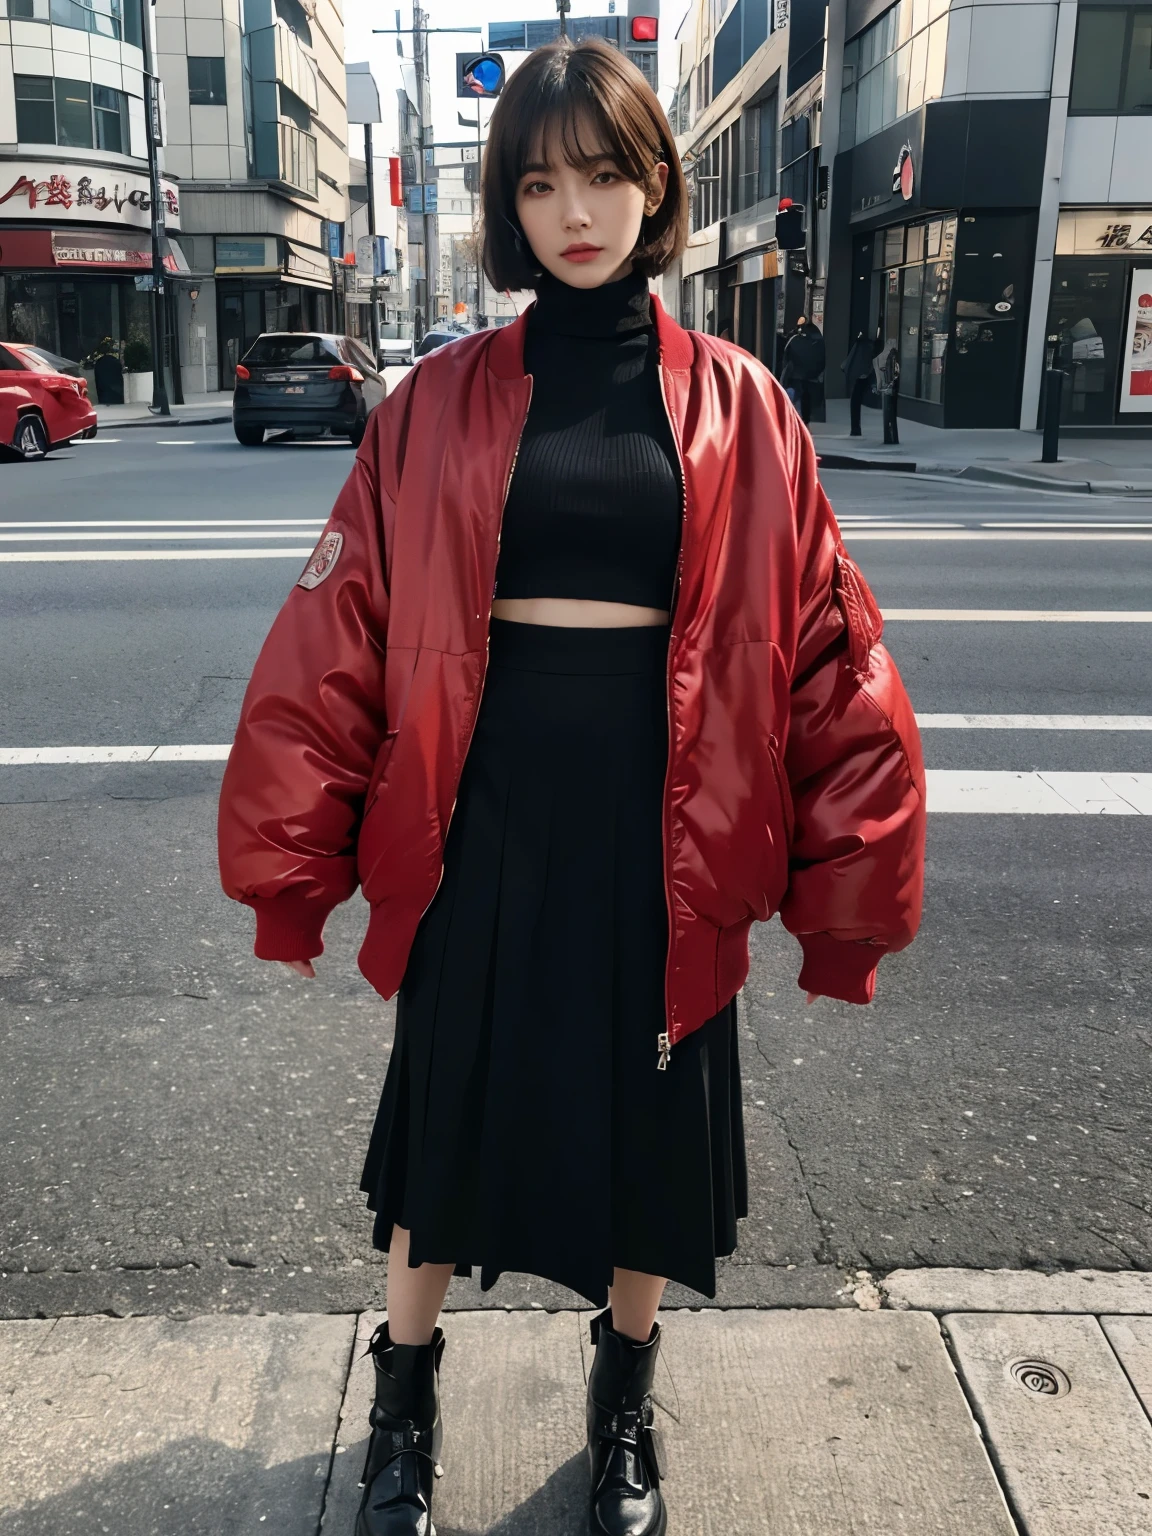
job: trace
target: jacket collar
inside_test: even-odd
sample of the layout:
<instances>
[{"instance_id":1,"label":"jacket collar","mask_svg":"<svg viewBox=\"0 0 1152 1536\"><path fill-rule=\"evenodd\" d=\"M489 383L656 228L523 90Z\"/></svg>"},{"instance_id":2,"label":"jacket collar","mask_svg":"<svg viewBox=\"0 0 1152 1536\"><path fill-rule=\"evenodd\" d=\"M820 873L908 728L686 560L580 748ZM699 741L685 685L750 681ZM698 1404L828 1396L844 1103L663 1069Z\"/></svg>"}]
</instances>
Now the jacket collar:
<instances>
[{"instance_id":1,"label":"jacket collar","mask_svg":"<svg viewBox=\"0 0 1152 1536\"><path fill-rule=\"evenodd\" d=\"M496 331L489 346L488 367L496 377L507 380L521 380L525 378L524 347L528 319L534 304L529 306L513 323ZM658 296L652 295L652 312L656 326L662 366L673 371L690 370L693 358L693 344L690 336L667 312Z\"/></svg>"}]
</instances>

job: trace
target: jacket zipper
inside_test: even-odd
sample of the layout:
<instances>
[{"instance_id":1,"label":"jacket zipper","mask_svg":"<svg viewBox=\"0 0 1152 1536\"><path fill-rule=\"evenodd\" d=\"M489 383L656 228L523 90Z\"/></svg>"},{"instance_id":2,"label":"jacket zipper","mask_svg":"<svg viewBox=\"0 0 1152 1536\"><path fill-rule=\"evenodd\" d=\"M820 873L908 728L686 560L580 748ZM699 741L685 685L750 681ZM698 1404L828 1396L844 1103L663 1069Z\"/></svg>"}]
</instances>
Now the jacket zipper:
<instances>
[{"instance_id":1,"label":"jacket zipper","mask_svg":"<svg viewBox=\"0 0 1152 1536\"><path fill-rule=\"evenodd\" d=\"M488 622L485 635L484 667L481 676L475 709L470 724L461 771L457 778L456 792L445 824L439 874L433 894L421 916L420 922L433 903L442 883L445 865L444 850L457 803L460 781L479 715L487 675L490 646L491 610L495 587L488 600ZM498 565L503 520L507 499L515 469L531 404L533 385L532 375L528 375L529 391L528 405L518 433L513 459L506 480L497 528L496 561ZM495 564L493 570L493 582L495 578Z\"/></svg>"},{"instance_id":2,"label":"jacket zipper","mask_svg":"<svg viewBox=\"0 0 1152 1536\"><path fill-rule=\"evenodd\" d=\"M659 1033L657 1070L666 1070L669 1064L672 1045L671 993L670 982L672 950L674 942L674 908L669 874L670 860L669 852L670 836L667 811L674 750L672 711L672 659L674 647L672 628L681 581L687 525L687 501L686 478L682 449L666 390L663 362L658 365L661 394L680 468L682 525L673 590L671 595L669 644L666 665L666 704L668 724L668 756L663 793L662 810L663 845L662 850L663 872L668 920L668 947L665 976L665 1030Z\"/></svg>"}]
</instances>

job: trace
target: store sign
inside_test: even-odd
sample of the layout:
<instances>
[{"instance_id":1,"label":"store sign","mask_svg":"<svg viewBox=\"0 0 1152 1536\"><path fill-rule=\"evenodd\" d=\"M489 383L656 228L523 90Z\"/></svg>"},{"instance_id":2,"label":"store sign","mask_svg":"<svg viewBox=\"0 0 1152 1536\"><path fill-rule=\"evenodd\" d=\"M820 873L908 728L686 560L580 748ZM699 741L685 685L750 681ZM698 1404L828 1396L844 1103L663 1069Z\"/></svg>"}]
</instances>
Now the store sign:
<instances>
[{"instance_id":1,"label":"store sign","mask_svg":"<svg viewBox=\"0 0 1152 1536\"><path fill-rule=\"evenodd\" d=\"M150 243L141 240L137 243L117 239L117 236L95 232L79 232L75 235L59 232L52 233L52 253L56 266L81 265L111 265L150 270L152 263Z\"/></svg>"},{"instance_id":2,"label":"store sign","mask_svg":"<svg viewBox=\"0 0 1152 1536\"><path fill-rule=\"evenodd\" d=\"M773 31L778 32L787 29L789 21L790 0L774 0L773 13Z\"/></svg>"},{"instance_id":3,"label":"store sign","mask_svg":"<svg viewBox=\"0 0 1152 1536\"><path fill-rule=\"evenodd\" d=\"M273 250L269 252L269 242L266 238L240 239L217 237L215 244L216 248L215 267L217 271L230 272L263 272L280 270L273 241Z\"/></svg>"},{"instance_id":4,"label":"store sign","mask_svg":"<svg viewBox=\"0 0 1152 1536\"><path fill-rule=\"evenodd\" d=\"M1152 268L1135 268L1132 273L1129 314L1122 368L1119 409L1121 413L1152 412Z\"/></svg>"},{"instance_id":5,"label":"store sign","mask_svg":"<svg viewBox=\"0 0 1152 1536\"><path fill-rule=\"evenodd\" d=\"M1130 209L1112 208L1091 213L1065 212L1060 215L1056 251L1057 255L1123 255L1131 253L1152 253L1152 209Z\"/></svg>"},{"instance_id":6,"label":"store sign","mask_svg":"<svg viewBox=\"0 0 1152 1536\"><path fill-rule=\"evenodd\" d=\"M84 163L6 162L0 168L0 218L43 220L50 223L68 222L101 223L150 228L151 191L147 177L118 169L111 171ZM177 186L162 179L161 184L165 225L177 230L180 226L180 209Z\"/></svg>"},{"instance_id":7,"label":"store sign","mask_svg":"<svg viewBox=\"0 0 1152 1536\"><path fill-rule=\"evenodd\" d=\"M896 164L893 170L891 190L893 194L899 193L904 201L910 201L913 195L915 182L914 165L911 146L907 141L901 148Z\"/></svg>"}]
</instances>

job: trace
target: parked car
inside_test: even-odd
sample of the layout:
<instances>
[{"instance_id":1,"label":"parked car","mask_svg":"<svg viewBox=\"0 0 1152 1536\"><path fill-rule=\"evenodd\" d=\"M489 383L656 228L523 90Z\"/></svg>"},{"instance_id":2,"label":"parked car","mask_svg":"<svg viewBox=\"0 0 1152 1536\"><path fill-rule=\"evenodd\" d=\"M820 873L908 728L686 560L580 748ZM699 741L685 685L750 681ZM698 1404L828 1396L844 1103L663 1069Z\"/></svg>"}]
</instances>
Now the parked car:
<instances>
[{"instance_id":1,"label":"parked car","mask_svg":"<svg viewBox=\"0 0 1152 1536\"><path fill-rule=\"evenodd\" d=\"M348 438L354 447L362 441L370 411L386 397L387 386L366 349L353 338L321 333L267 333L258 337L237 366L233 405L234 432L238 441L245 446L260 446L268 429L285 429L306 434L329 433Z\"/></svg>"},{"instance_id":2,"label":"parked car","mask_svg":"<svg viewBox=\"0 0 1152 1536\"><path fill-rule=\"evenodd\" d=\"M414 344L411 339L384 338L379 341L379 356L381 368L401 365L410 366L414 360L413 355Z\"/></svg>"},{"instance_id":3,"label":"parked car","mask_svg":"<svg viewBox=\"0 0 1152 1536\"><path fill-rule=\"evenodd\" d=\"M418 359L447 344L459 340L461 336L469 333L462 330L442 328L434 328L426 332L416 349L415 356Z\"/></svg>"},{"instance_id":4,"label":"parked car","mask_svg":"<svg viewBox=\"0 0 1152 1536\"><path fill-rule=\"evenodd\" d=\"M89 398L86 380L75 364L35 347L10 342L0 345L0 445L8 446L26 460L42 459L49 451L79 437L94 437L97 429L97 413ZM59 365L76 368L76 373L64 373Z\"/></svg>"}]
</instances>

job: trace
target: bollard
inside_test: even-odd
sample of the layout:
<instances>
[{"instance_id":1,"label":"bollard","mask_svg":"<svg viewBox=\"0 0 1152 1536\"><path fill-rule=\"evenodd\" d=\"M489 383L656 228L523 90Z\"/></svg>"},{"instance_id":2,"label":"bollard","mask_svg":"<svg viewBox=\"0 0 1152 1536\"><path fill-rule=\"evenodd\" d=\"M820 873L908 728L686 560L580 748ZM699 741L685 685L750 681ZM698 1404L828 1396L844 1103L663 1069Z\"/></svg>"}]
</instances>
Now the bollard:
<instances>
[{"instance_id":1,"label":"bollard","mask_svg":"<svg viewBox=\"0 0 1152 1536\"><path fill-rule=\"evenodd\" d=\"M1063 371L1057 368L1048 368L1045 372L1045 389L1043 427L1043 439L1041 463L1054 463L1058 461L1058 453L1062 388L1064 377Z\"/></svg>"}]
</instances>

